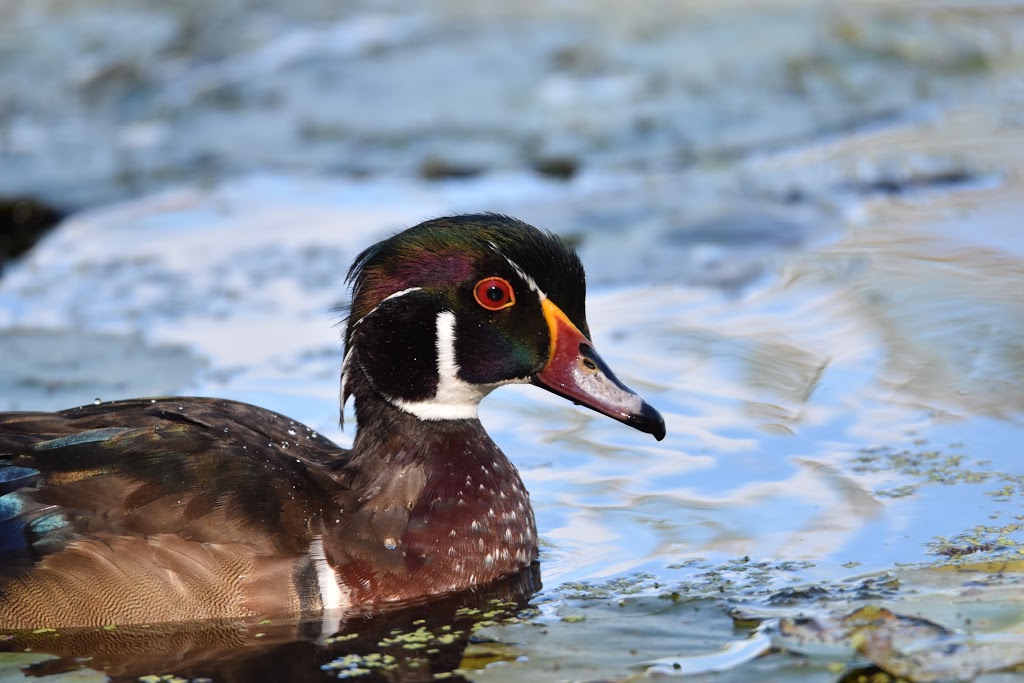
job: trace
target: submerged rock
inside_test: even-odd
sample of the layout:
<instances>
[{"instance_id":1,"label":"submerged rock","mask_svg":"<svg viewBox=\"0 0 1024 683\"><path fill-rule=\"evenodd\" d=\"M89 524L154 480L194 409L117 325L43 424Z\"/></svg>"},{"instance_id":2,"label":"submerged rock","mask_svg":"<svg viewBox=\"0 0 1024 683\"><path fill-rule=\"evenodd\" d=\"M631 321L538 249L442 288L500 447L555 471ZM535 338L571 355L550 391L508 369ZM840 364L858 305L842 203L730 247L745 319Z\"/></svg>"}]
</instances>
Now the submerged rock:
<instances>
[{"instance_id":1,"label":"submerged rock","mask_svg":"<svg viewBox=\"0 0 1024 683\"><path fill-rule=\"evenodd\" d=\"M52 227L63 218L62 213L49 205L29 198L0 198L0 275L2 275L5 262L15 258L29 249Z\"/></svg>"}]
</instances>

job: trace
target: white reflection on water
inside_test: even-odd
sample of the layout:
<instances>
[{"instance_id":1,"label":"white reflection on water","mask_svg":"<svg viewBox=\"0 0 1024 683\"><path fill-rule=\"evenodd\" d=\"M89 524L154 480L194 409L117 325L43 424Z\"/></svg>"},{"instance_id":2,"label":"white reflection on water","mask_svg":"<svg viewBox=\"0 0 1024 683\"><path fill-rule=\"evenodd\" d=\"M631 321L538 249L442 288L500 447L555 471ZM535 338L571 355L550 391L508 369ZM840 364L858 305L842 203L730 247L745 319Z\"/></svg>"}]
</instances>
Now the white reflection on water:
<instances>
[{"instance_id":1,"label":"white reflection on water","mask_svg":"<svg viewBox=\"0 0 1024 683\"><path fill-rule=\"evenodd\" d=\"M526 478L541 506L541 528L555 547L547 550L545 572L548 579L587 577L662 566L688 557L746 556L820 560L823 569L850 561L877 568L926 559L926 542L1008 515L987 494L996 484L967 483L919 488L911 498L878 497L874 491L917 480L897 472L852 472L849 461L860 449L878 445L963 454L963 466L982 472L1019 473L1017 453L1024 397L1024 266L1015 251L970 244L972 231L1000 223L1008 213L1006 197L984 192L948 198L950 205L970 200L971 214L956 206L960 220L936 221L934 200L926 222L887 220L854 230L838 243L792 258L777 284L737 301L673 286L602 291L591 297L590 316L598 347L611 365L665 413L670 436L662 446L621 446L637 441L621 428L553 403L544 407L565 424L549 433L542 447L527 447ZM537 411L503 395L501 410L521 413L521 424L537 424Z\"/></svg>"}]
</instances>

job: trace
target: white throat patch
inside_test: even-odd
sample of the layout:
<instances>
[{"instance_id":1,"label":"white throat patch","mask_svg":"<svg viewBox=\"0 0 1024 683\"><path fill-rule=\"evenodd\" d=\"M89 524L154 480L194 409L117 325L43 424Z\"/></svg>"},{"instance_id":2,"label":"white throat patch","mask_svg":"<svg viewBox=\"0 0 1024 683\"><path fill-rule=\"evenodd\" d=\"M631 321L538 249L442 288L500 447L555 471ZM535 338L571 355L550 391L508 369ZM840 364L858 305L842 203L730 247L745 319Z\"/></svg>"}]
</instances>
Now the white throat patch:
<instances>
[{"instance_id":1,"label":"white throat patch","mask_svg":"<svg viewBox=\"0 0 1024 683\"><path fill-rule=\"evenodd\" d=\"M442 420L475 419L478 415L479 402L498 385L494 384L478 385L466 382L458 377L459 367L456 361L455 346L455 331L456 319L453 311L441 311L436 318L436 349L438 380L438 387L434 397L423 401L407 401L388 398L393 405L424 420Z\"/></svg>"}]
</instances>

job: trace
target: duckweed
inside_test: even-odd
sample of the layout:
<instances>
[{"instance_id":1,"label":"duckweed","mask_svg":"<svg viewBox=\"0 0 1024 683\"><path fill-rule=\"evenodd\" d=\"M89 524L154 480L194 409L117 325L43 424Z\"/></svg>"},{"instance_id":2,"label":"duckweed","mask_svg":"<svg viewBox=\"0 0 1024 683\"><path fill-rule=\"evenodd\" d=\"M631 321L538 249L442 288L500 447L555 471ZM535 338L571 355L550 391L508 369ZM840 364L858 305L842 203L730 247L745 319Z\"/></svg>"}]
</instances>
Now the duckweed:
<instances>
[{"instance_id":1,"label":"duckweed","mask_svg":"<svg viewBox=\"0 0 1024 683\"><path fill-rule=\"evenodd\" d=\"M921 485L928 484L953 485L959 483L980 483L1001 475L981 468L987 463L983 461L968 462L964 454L950 454L937 450L896 449L887 447L862 448L852 459L852 471L861 474L881 472L891 472L915 479L916 483L903 485L888 489L877 489L873 492L878 496L896 498L912 495Z\"/></svg>"},{"instance_id":2,"label":"duckweed","mask_svg":"<svg viewBox=\"0 0 1024 683\"><path fill-rule=\"evenodd\" d=\"M355 678L371 674L375 671L391 671L398 667L396 658L390 655L379 653L371 653L366 655L350 654L340 657L320 667L324 671L336 672L337 678Z\"/></svg>"},{"instance_id":3,"label":"duckweed","mask_svg":"<svg viewBox=\"0 0 1024 683\"><path fill-rule=\"evenodd\" d=\"M1020 555L1022 540L1013 538L1012 535L1024 532L1024 525L1019 520L1002 525L977 525L952 537L937 536L929 545L930 552L956 561L966 556L972 556L971 561L976 563L979 554L985 554L990 559L1004 555Z\"/></svg>"}]
</instances>

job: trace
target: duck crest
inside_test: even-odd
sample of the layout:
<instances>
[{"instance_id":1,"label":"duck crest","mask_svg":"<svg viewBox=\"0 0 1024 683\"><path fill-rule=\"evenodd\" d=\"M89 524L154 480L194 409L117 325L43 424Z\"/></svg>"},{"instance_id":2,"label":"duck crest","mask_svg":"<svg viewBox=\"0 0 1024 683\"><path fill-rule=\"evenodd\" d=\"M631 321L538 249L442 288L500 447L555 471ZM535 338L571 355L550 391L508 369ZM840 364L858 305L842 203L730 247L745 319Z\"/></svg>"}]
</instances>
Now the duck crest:
<instances>
[{"instance_id":1,"label":"duck crest","mask_svg":"<svg viewBox=\"0 0 1024 683\"><path fill-rule=\"evenodd\" d=\"M481 262L491 267L500 262L514 262L512 267L546 291L562 293L559 304L577 325L584 324L585 272L576 252L559 238L511 217L489 213L454 216L427 221L368 248L358 255L349 270L346 280L354 287L349 328L385 298L404 289L430 283L436 286L450 285L462 282L480 268Z\"/></svg>"}]
</instances>

